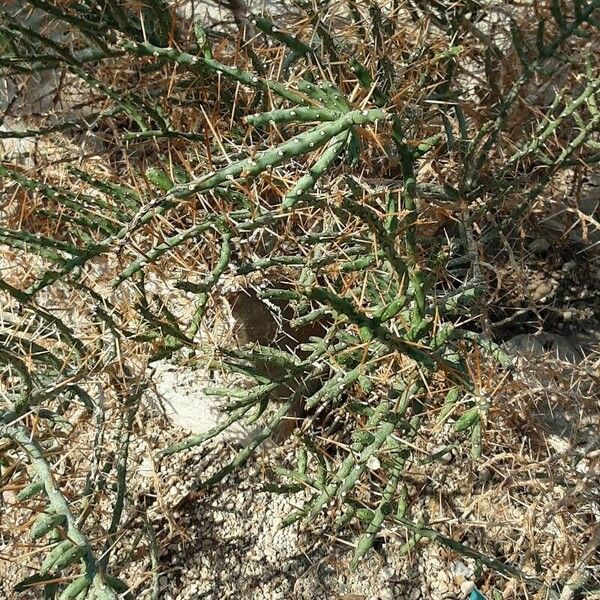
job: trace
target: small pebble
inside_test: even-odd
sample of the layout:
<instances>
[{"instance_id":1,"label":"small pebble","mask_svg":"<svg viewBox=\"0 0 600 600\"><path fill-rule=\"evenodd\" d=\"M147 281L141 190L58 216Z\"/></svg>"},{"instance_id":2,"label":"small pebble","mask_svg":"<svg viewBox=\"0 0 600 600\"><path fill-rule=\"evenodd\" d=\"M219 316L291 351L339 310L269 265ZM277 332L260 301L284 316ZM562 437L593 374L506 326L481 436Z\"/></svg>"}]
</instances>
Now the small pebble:
<instances>
[{"instance_id":1,"label":"small pebble","mask_svg":"<svg viewBox=\"0 0 600 600\"><path fill-rule=\"evenodd\" d=\"M551 246L549 241L542 237L543 238L538 238L530 243L528 250L533 253L538 255L545 254L549 250Z\"/></svg>"},{"instance_id":2,"label":"small pebble","mask_svg":"<svg viewBox=\"0 0 600 600\"><path fill-rule=\"evenodd\" d=\"M468 581L464 581L461 585L461 592L465 597L469 595L473 589L475 584L471 581L466 580Z\"/></svg>"},{"instance_id":3,"label":"small pebble","mask_svg":"<svg viewBox=\"0 0 600 600\"><path fill-rule=\"evenodd\" d=\"M416 587L411 591L409 598L411 600L418 600L421 596L421 592L420 588Z\"/></svg>"}]
</instances>

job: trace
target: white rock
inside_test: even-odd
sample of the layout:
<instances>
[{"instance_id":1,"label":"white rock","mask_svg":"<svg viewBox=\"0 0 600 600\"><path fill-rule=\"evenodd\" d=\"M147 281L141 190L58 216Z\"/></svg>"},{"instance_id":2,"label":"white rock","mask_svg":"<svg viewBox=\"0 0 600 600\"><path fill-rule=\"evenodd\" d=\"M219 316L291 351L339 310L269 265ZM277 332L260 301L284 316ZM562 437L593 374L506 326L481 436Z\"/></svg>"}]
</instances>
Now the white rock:
<instances>
[{"instance_id":1,"label":"white rock","mask_svg":"<svg viewBox=\"0 0 600 600\"><path fill-rule=\"evenodd\" d=\"M204 389L215 385L215 381L205 369L193 369L189 367L173 365L165 361L156 362L152 376L159 399L163 405L166 415L174 425L194 434L201 434L206 432L227 420L228 415L219 408L223 402L223 398L205 395ZM238 442L243 444L248 442L259 428L255 427L248 427L239 422L234 424L219 435L217 439Z\"/></svg>"},{"instance_id":2,"label":"white rock","mask_svg":"<svg viewBox=\"0 0 600 600\"><path fill-rule=\"evenodd\" d=\"M412 600L418 600L421 596L421 592L420 588L416 587L410 592L409 599Z\"/></svg>"},{"instance_id":3,"label":"white rock","mask_svg":"<svg viewBox=\"0 0 600 600\"><path fill-rule=\"evenodd\" d=\"M379 460L376 456L372 456L368 459L367 463L367 467L372 471L375 471L379 469L380 469L381 465Z\"/></svg>"},{"instance_id":4,"label":"white rock","mask_svg":"<svg viewBox=\"0 0 600 600\"><path fill-rule=\"evenodd\" d=\"M452 565L452 570L454 575L457 576L461 575L465 577L469 577L472 573L472 569L466 565L463 561L455 560Z\"/></svg>"},{"instance_id":5,"label":"white rock","mask_svg":"<svg viewBox=\"0 0 600 600\"><path fill-rule=\"evenodd\" d=\"M461 592L465 597L469 595L473 589L475 584L471 581L466 580L462 583L460 587L461 587Z\"/></svg>"}]
</instances>

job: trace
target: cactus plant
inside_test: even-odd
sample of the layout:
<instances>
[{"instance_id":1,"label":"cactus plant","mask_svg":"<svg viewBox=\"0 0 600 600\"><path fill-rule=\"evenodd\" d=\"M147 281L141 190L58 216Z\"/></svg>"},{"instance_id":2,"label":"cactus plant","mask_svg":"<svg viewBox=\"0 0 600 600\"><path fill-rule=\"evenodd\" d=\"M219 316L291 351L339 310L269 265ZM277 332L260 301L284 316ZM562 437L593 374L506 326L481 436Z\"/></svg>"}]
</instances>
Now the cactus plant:
<instances>
[{"instance_id":1,"label":"cactus plant","mask_svg":"<svg viewBox=\"0 0 600 600\"><path fill-rule=\"evenodd\" d=\"M41 513L30 530L33 543L49 542L38 572L18 585L18 591L42 585L48 597L109 599L127 592L129 586L112 574L111 561L127 498L129 446L143 387L133 369L167 357L209 362L202 328L215 312L231 279L269 282L253 291L280 316L281 328L274 343L219 350L220 365L253 381L254 386L212 391L225 398L229 415L222 425L158 451L160 461L208 441L239 420L260 421L264 428L230 463L200 482L207 487L222 481L280 428L294 406L302 409L295 463L276 469L282 481L271 488L288 492L310 489L310 498L285 522L314 521L334 511L337 526L353 531L355 564L367 554L386 525L402 526L410 535L410 549L422 538L433 539L496 570L547 591L546 583L505 562L486 556L412 519L404 479L422 432L451 423L456 444L470 444L473 461L485 453L486 423L495 398L473 375L473 361L501 370L511 367L481 318L484 289L473 228L490 243L526 214L562 169L597 163L600 77L595 56L585 56L580 40L599 38L599 1L537 2L538 20L534 27L513 18L503 40L515 61L505 61L496 41L479 28L478 19L492 9L470 2L348 3L348 16L330 27L306 2L301 4L309 31L253 13L243 25L259 33L240 47L219 32L198 23L182 28L168 2L153 0L138 8L123 0L94 3L23 0L46 23L59 23L70 33L67 41L27 22L10 3L0 9L0 68L4 77L27 90L28 77L57 71L86 98L58 115L38 114L36 127L2 128L0 140L33 140L64 152L59 157L34 151L29 160L4 157L0 171L7 206L0 229L0 243L15 267L27 263L26 275L9 268L0 281L8 317L0 325L0 363L7 391L1 398L0 437L6 440L18 487L17 501ZM89 474L75 504L53 480L54 457L77 410L95 421L97 441ZM333 461L328 459L321 428L336 409L345 416ZM79 161L73 152L95 135L103 163ZM92 525L89 517L106 492L113 504L108 523ZM541 96L540 79L559 87L550 103L528 106L523 98ZM73 303L80 319L58 318L51 302L58 297ZM100 440L110 420L116 452L106 457ZM436 209L448 216L431 236L424 231ZM110 409L92 397L98 383L109 387ZM573 74L562 84L551 74L566 64ZM374 460L383 467L379 479L369 475ZM169 293L147 282L158 274ZM410 19L421 32L416 36L404 26ZM16 98L2 106L8 117ZM55 579L68 570L73 581ZM83 534L88 525L99 535Z\"/></svg>"}]
</instances>

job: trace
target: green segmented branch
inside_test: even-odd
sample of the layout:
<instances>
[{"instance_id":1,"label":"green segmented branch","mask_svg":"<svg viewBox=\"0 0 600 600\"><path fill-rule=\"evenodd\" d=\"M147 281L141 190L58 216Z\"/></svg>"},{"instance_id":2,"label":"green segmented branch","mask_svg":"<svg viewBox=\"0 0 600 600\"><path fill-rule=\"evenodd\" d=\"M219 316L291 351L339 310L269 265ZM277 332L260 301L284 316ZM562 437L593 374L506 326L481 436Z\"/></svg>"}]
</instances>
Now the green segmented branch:
<instances>
[{"instance_id":1,"label":"green segmented branch","mask_svg":"<svg viewBox=\"0 0 600 600\"><path fill-rule=\"evenodd\" d=\"M370 110L357 110L349 112L335 121L324 123L273 148L259 153L252 157L237 161L225 168L213 174L209 174L188 184L175 186L167 196L171 198L185 198L195 193L204 192L223 184L232 182L241 177L251 177L256 176L289 160L310 152L328 143L331 138L355 126L374 123L387 117L387 113L382 109L372 109Z\"/></svg>"},{"instance_id":2,"label":"green segmented branch","mask_svg":"<svg viewBox=\"0 0 600 600\"><path fill-rule=\"evenodd\" d=\"M306 399L305 405L307 410L311 410L318 405L323 405L327 402L339 396L353 384L357 381L362 374L368 370L368 365L361 365L344 374L340 374L329 381L315 393Z\"/></svg>"},{"instance_id":3,"label":"green segmented branch","mask_svg":"<svg viewBox=\"0 0 600 600\"><path fill-rule=\"evenodd\" d=\"M301 56L301 55L312 54L312 49L296 37L289 34L275 26L270 20L252 13L248 16L251 23L254 25L264 33L289 47L292 51Z\"/></svg>"},{"instance_id":4,"label":"green segmented branch","mask_svg":"<svg viewBox=\"0 0 600 600\"><path fill-rule=\"evenodd\" d=\"M82 362L86 352L86 346L80 339L76 337L75 332L70 328L58 317L32 302L30 297L6 282L0 278L0 289L8 293L24 307L32 312L35 317L49 326L55 328L58 333L57 338L67 343L70 347L73 356L78 362ZM60 371L60 365L65 359L60 360L57 356L52 366L57 366ZM37 356L37 351L32 347L26 350L34 351ZM49 356L53 356L47 350L43 351ZM103 350L98 346L98 350ZM4 350L9 351L8 347Z\"/></svg>"},{"instance_id":5,"label":"green segmented branch","mask_svg":"<svg viewBox=\"0 0 600 600\"><path fill-rule=\"evenodd\" d=\"M283 210L288 210L293 208L300 198L313 189L317 181L330 167L343 150L348 140L350 133L346 130L332 138L330 144L316 162L309 170L295 185L292 189L286 196L282 204Z\"/></svg>"},{"instance_id":6,"label":"green segmented branch","mask_svg":"<svg viewBox=\"0 0 600 600\"><path fill-rule=\"evenodd\" d=\"M383 491L381 501L371 516L366 532L359 537L356 546L351 563L351 568L354 569L362 558L370 551L373 546L376 536L379 532L384 522L391 512L393 498L404 470L404 466L409 453L406 449L400 450L397 443L392 444L392 440L388 440L388 446L394 448L391 460L391 467L387 469L388 477L388 481Z\"/></svg>"},{"instance_id":7,"label":"green segmented branch","mask_svg":"<svg viewBox=\"0 0 600 600\"><path fill-rule=\"evenodd\" d=\"M593 0L574 16L576 17L566 27L561 29L559 34L551 44L544 47L538 58L531 62L528 69L522 72L509 91L505 95L497 110L497 115L495 119L483 125L470 145L468 154L469 162L467 172L467 186L472 189L477 185L476 179L496 142L511 110L518 97L523 86L530 80L534 73L538 72L566 41L575 34L581 25L592 19L595 12L600 6L600 1Z\"/></svg>"},{"instance_id":8,"label":"green segmented branch","mask_svg":"<svg viewBox=\"0 0 600 600\"><path fill-rule=\"evenodd\" d=\"M300 519L305 518L314 519L321 511L326 504L335 496L343 482L347 480L355 464L355 457L350 453L342 462L333 476L332 481L325 486L320 494L314 496L300 511L293 513L284 520L283 525L289 525ZM367 429L372 429L379 426L390 410L390 404L386 401L382 401L373 411L367 421L366 426ZM367 445L358 439L353 446L355 452L362 453Z\"/></svg>"},{"instance_id":9,"label":"green segmented branch","mask_svg":"<svg viewBox=\"0 0 600 600\"><path fill-rule=\"evenodd\" d=\"M274 110L256 114L246 117L246 121L249 125L256 126L261 126L269 124L301 122L313 122L334 121L339 118L343 112L321 107L301 107Z\"/></svg>"},{"instance_id":10,"label":"green segmented branch","mask_svg":"<svg viewBox=\"0 0 600 600\"><path fill-rule=\"evenodd\" d=\"M31 128L7 131L0 131L0 139L14 139L39 138L46 135L72 129L84 129L84 123L80 121L69 121L37 129L31 129Z\"/></svg>"},{"instance_id":11,"label":"green segmented branch","mask_svg":"<svg viewBox=\"0 0 600 600\"><path fill-rule=\"evenodd\" d=\"M84 202L99 202L99 200L90 196L84 197L80 200L75 194L59 188L54 187L23 175L15 169L10 168L0 165L0 176L6 177L26 189L43 195L49 199L67 207L73 210L83 222L93 230L97 228L108 234L114 233L118 226L114 219L109 217L100 216L85 205ZM115 208L105 203L100 203L103 209L113 209Z\"/></svg>"},{"instance_id":12,"label":"green segmented branch","mask_svg":"<svg viewBox=\"0 0 600 600\"><path fill-rule=\"evenodd\" d=\"M263 271L272 267L283 266L305 266L310 270L318 270L328 265L343 261L339 264L342 271L349 271L354 269L361 270L359 264L354 261L347 262L343 259L365 253L365 246L356 246L345 249L343 253L333 253L317 257L313 259L300 256L278 256L271 258L259 259L250 263L243 264L235 270L239 274L246 274L258 271ZM367 260L367 264L371 264L378 258L374 255L369 255L357 260L362 261ZM379 258L384 258L383 254L379 252Z\"/></svg>"},{"instance_id":13,"label":"green segmented branch","mask_svg":"<svg viewBox=\"0 0 600 600\"><path fill-rule=\"evenodd\" d=\"M378 339L389 347L411 358L429 369L435 369L436 364L445 368L444 361L393 334L375 320L358 311L351 302L324 288L314 287L316 288L304 288L303 293L309 298L329 305L339 314L345 316L353 323L358 326L365 340Z\"/></svg>"},{"instance_id":14,"label":"green segmented branch","mask_svg":"<svg viewBox=\"0 0 600 600\"><path fill-rule=\"evenodd\" d=\"M162 48L147 42L125 42L122 46L123 50L142 56L152 56L170 61L186 67L191 71L201 75L207 67L218 74L223 74L231 79L255 89L267 92L271 91L282 98L301 105L308 103L305 96L297 93L276 81L269 80L238 68L226 65L206 55L202 57L196 56L170 48Z\"/></svg>"},{"instance_id":15,"label":"green segmented branch","mask_svg":"<svg viewBox=\"0 0 600 600\"><path fill-rule=\"evenodd\" d=\"M142 393L139 387L132 392L132 397L127 398L128 407L121 416L121 421L119 429L114 437L115 454L114 461L115 477L116 481L114 485L115 497L110 522L106 531L106 537L101 556L98 561L99 567L102 571L106 570L118 531L125 504L125 496L127 488L127 467L133 422L136 416L139 405L139 397Z\"/></svg>"},{"instance_id":16,"label":"green segmented branch","mask_svg":"<svg viewBox=\"0 0 600 600\"><path fill-rule=\"evenodd\" d=\"M52 243L51 239L48 244L43 242L46 241L42 239L36 240L27 238L34 237L29 234L24 234L20 232L10 232L0 227L0 243L24 251L33 253L61 266L66 262L64 257L50 248L57 247L58 243Z\"/></svg>"},{"instance_id":17,"label":"green segmented branch","mask_svg":"<svg viewBox=\"0 0 600 600\"><path fill-rule=\"evenodd\" d=\"M45 457L42 449L38 442L31 438L31 433L22 426L0 425L0 437L9 437L19 444L29 457L36 480L44 483L44 490L49 502L49 510L55 514L63 517L69 539L77 545L87 549L82 559L85 565L85 576L86 584L80 590L90 587L98 600L117 600L118 596L107 583L104 573L98 567L98 563L92 552L89 542L79 529L76 518L71 512L69 504L54 481L52 470Z\"/></svg>"},{"instance_id":18,"label":"green segmented branch","mask_svg":"<svg viewBox=\"0 0 600 600\"><path fill-rule=\"evenodd\" d=\"M230 185L238 179L255 177L292 159L315 150L328 143L332 138L357 126L373 123L389 118L387 112L382 109L365 109L348 112L334 121L323 123L305 132L294 137L271 149L263 151L251 157L236 161L225 168L184 184L176 185L164 196L154 200L142 208L124 229L117 234L123 245L128 237L139 225L152 219L154 210L164 212L169 204L177 199L187 198L195 194L205 192L224 185ZM255 226L261 226L266 222L272 222L274 214L263 214L255 220ZM250 227L247 222L244 227Z\"/></svg>"},{"instance_id":19,"label":"green segmented branch","mask_svg":"<svg viewBox=\"0 0 600 600\"><path fill-rule=\"evenodd\" d=\"M382 493L381 501L373 512L366 531L358 540L351 564L353 569L372 547L376 537L386 519L393 511L393 501L410 452L409 447L401 448L403 440L399 441L390 435L386 444L391 453L391 466L388 470L388 481ZM413 399L423 388L418 384L406 385L402 394L399 405L395 411L396 423L404 416L409 405ZM418 432L421 418L418 412L411 417L407 428L406 441L411 444Z\"/></svg>"},{"instance_id":20,"label":"green segmented branch","mask_svg":"<svg viewBox=\"0 0 600 600\"><path fill-rule=\"evenodd\" d=\"M99 178L77 168L69 164L68 172L84 182L90 185L102 193L110 197L126 209L135 210L140 207L140 197L138 192L123 185L116 184Z\"/></svg>"},{"instance_id":21,"label":"green segmented branch","mask_svg":"<svg viewBox=\"0 0 600 600\"><path fill-rule=\"evenodd\" d=\"M595 96L600 89L600 77L590 80L585 89L581 92L577 98L571 101L567 101L565 108L540 131L535 134L530 142L510 157L506 164L507 168L514 163L529 155L534 154L555 132L560 125L569 117L574 115L578 108L591 99L595 99ZM558 95L557 101L561 99Z\"/></svg>"},{"instance_id":22,"label":"green segmented branch","mask_svg":"<svg viewBox=\"0 0 600 600\"><path fill-rule=\"evenodd\" d=\"M322 105L332 110L343 112L347 112L350 108L347 100L333 83L325 81L320 84L316 84L306 80L301 80L298 85L298 89Z\"/></svg>"},{"instance_id":23,"label":"green segmented branch","mask_svg":"<svg viewBox=\"0 0 600 600\"><path fill-rule=\"evenodd\" d=\"M155 262L163 255L174 248L179 246L186 241L195 237L213 227L214 223L209 221L202 223L177 234L168 238L162 243L156 246L134 261L125 269L115 277L111 283L112 287L116 288L124 281L130 278L141 270L148 264Z\"/></svg>"},{"instance_id":24,"label":"green segmented branch","mask_svg":"<svg viewBox=\"0 0 600 600\"><path fill-rule=\"evenodd\" d=\"M53 252L48 252L47 249L51 248L60 252L64 252L73 255L77 255L81 252L79 248L71 244L53 238L49 238L38 234L32 234L25 231L13 231L0 226L0 242L10 246L19 247L23 249L30 248L41 255L46 257L56 262L63 262L64 260L61 256Z\"/></svg>"},{"instance_id":25,"label":"green segmented branch","mask_svg":"<svg viewBox=\"0 0 600 600\"><path fill-rule=\"evenodd\" d=\"M254 406L258 403L262 402L270 393L275 391L280 384L277 382L273 382L254 389L250 392L245 394L239 403L230 408L231 413L228 419L204 433L190 437L180 442L162 450L158 454L159 458L183 451L199 445L217 436L228 427L234 423L240 421L249 411Z\"/></svg>"},{"instance_id":26,"label":"green segmented branch","mask_svg":"<svg viewBox=\"0 0 600 600\"><path fill-rule=\"evenodd\" d=\"M201 484L206 487L219 483L222 479L236 468L244 464L255 450L266 440L270 438L283 419L289 412L293 404L294 397L281 405L272 417L267 425L258 433L254 435L250 443L244 449L239 452L231 462Z\"/></svg>"},{"instance_id":27,"label":"green segmented branch","mask_svg":"<svg viewBox=\"0 0 600 600\"><path fill-rule=\"evenodd\" d=\"M535 589L544 589L551 593L550 596L553 600L558 600L558 596L550 590L544 582L536 577L530 576L517 567L494 558L492 558L440 533L441 532L417 524L403 517L396 516L392 516L393 521L401 525L411 532L423 538L427 538L455 551L464 556L470 557L479 563L484 564L495 571L502 574L513 577L530 585Z\"/></svg>"},{"instance_id":28,"label":"green segmented branch","mask_svg":"<svg viewBox=\"0 0 600 600\"><path fill-rule=\"evenodd\" d=\"M373 212L372 209L356 200L346 196L343 200L342 206L351 213L361 218L369 227L373 232L385 254L387 259L394 269L400 283L403 293L407 288L410 277L408 267L405 260L399 255L392 237L385 229L384 225ZM355 197L357 196L355 183L348 178L346 180Z\"/></svg>"},{"instance_id":29,"label":"green segmented branch","mask_svg":"<svg viewBox=\"0 0 600 600\"><path fill-rule=\"evenodd\" d=\"M219 221L215 227L221 234L222 238L221 249L219 259L212 272L206 278L202 285L203 289L199 294L196 302L194 315L188 331L188 335L192 340L199 329L201 321L204 315L210 295L210 291L212 290L226 270L230 262L231 256L231 241L233 234L225 224Z\"/></svg>"},{"instance_id":30,"label":"green segmented branch","mask_svg":"<svg viewBox=\"0 0 600 600\"><path fill-rule=\"evenodd\" d=\"M233 424L239 422L251 409L253 405L247 405L239 408L231 412L230 416L219 425L214 427L202 434L188 438L177 444L168 447L161 450L157 455L160 458L174 454L198 446L215 437L224 431Z\"/></svg>"},{"instance_id":31,"label":"green segmented branch","mask_svg":"<svg viewBox=\"0 0 600 600\"><path fill-rule=\"evenodd\" d=\"M17 416L29 408L33 385L30 374L25 362L8 350L0 348L0 364L10 365L15 370L19 377L20 388L19 397L15 400L13 410Z\"/></svg>"}]
</instances>

